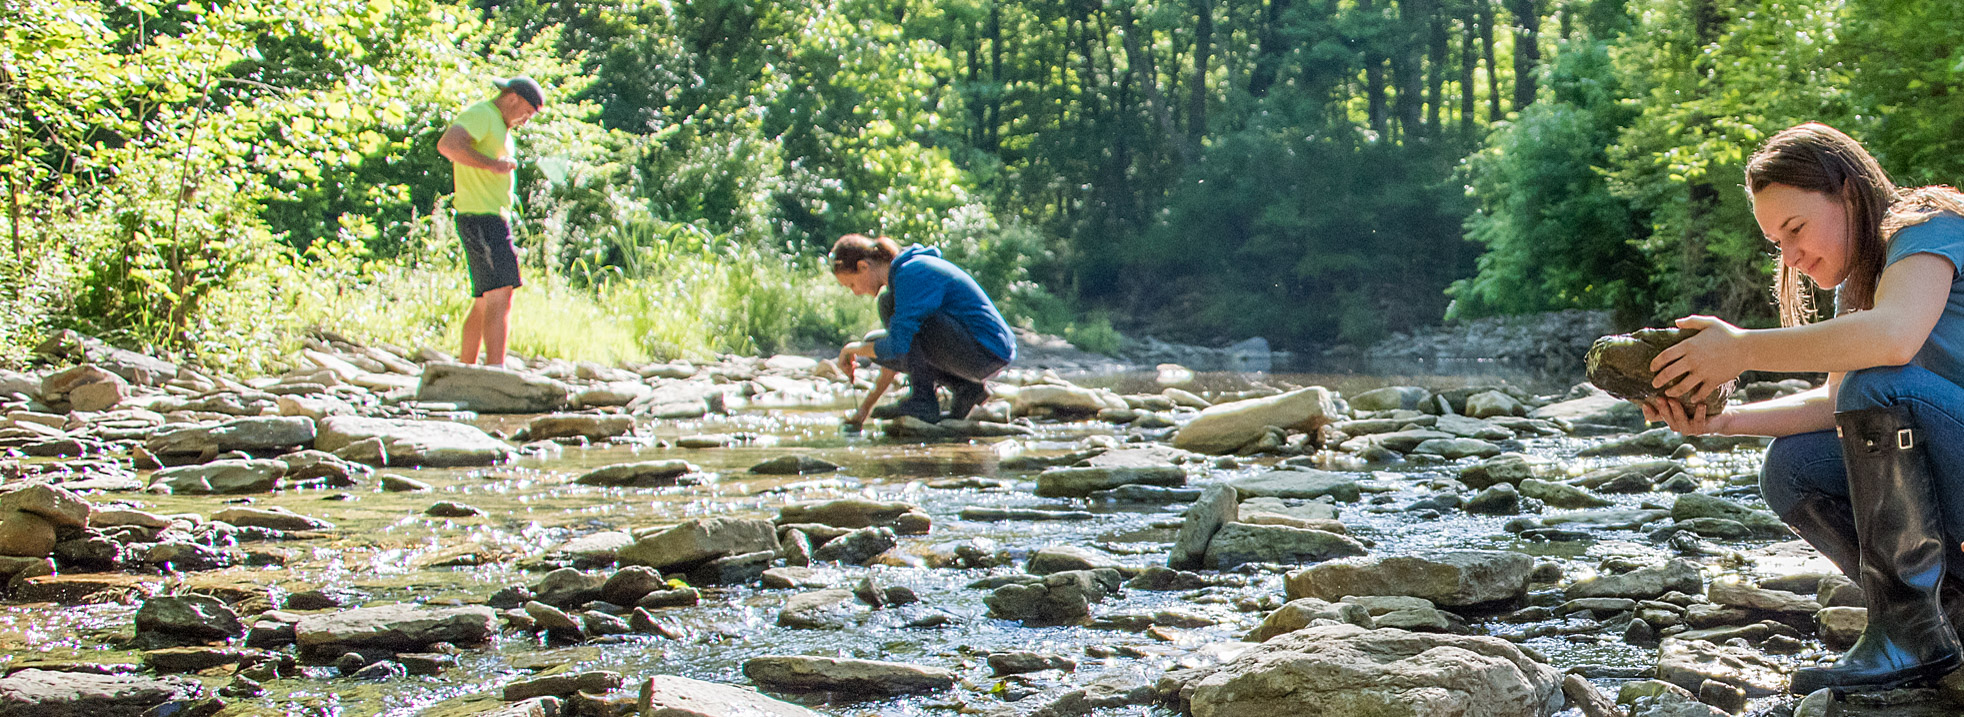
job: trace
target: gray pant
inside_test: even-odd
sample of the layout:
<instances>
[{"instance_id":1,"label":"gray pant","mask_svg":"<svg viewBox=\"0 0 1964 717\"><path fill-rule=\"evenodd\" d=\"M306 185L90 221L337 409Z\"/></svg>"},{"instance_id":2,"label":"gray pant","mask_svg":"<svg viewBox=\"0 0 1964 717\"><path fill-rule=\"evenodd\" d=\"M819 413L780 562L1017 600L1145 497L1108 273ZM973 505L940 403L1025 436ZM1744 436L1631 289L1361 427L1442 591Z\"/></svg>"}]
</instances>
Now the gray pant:
<instances>
[{"instance_id":1,"label":"gray pant","mask_svg":"<svg viewBox=\"0 0 1964 717\"><path fill-rule=\"evenodd\" d=\"M914 400L933 400L936 383L946 383L959 394L979 388L982 383L1006 367L1008 362L991 353L963 326L946 315L937 312L924 320L915 335L907 353L874 360L879 365L908 375ZM895 308L893 293L889 289L878 297L878 309L883 326L890 324Z\"/></svg>"}]
</instances>

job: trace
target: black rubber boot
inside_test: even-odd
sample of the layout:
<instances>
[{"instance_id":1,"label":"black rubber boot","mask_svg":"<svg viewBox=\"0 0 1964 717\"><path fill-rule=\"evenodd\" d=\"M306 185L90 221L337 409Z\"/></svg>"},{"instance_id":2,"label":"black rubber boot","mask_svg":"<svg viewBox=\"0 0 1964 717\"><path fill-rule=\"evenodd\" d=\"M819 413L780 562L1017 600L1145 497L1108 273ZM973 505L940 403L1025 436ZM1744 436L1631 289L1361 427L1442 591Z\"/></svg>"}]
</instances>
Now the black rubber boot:
<instances>
[{"instance_id":1,"label":"black rubber boot","mask_svg":"<svg viewBox=\"0 0 1964 717\"><path fill-rule=\"evenodd\" d=\"M971 381L964 378L949 376L953 398L948 417L954 419L965 420L974 409L986 401L990 395L984 383Z\"/></svg>"},{"instance_id":2,"label":"black rubber boot","mask_svg":"<svg viewBox=\"0 0 1964 717\"><path fill-rule=\"evenodd\" d=\"M1859 583L1860 579L1859 547L1853 511L1848 502L1842 499L1818 494L1808 494L1780 517L1791 529L1836 566L1844 575Z\"/></svg>"},{"instance_id":3,"label":"black rubber boot","mask_svg":"<svg viewBox=\"0 0 1964 717\"><path fill-rule=\"evenodd\" d=\"M911 392L909 397L898 404L897 412L902 415L912 416L928 423L937 423L942 419L936 388L941 373L928 362L921 351L912 351L904 358Z\"/></svg>"},{"instance_id":4,"label":"black rubber boot","mask_svg":"<svg viewBox=\"0 0 1964 717\"><path fill-rule=\"evenodd\" d=\"M1932 474L1906 407L1886 407L1836 413L1836 420L1843 447L1859 550L1859 577L1868 605L1868 627L1853 647L1831 667L1797 669L1789 686L1792 693L1807 694L1825 687L1839 693L1895 689L1937 680L1960 665L1962 648L1942 609L1939 595L1949 558L1940 524Z\"/></svg>"}]
</instances>

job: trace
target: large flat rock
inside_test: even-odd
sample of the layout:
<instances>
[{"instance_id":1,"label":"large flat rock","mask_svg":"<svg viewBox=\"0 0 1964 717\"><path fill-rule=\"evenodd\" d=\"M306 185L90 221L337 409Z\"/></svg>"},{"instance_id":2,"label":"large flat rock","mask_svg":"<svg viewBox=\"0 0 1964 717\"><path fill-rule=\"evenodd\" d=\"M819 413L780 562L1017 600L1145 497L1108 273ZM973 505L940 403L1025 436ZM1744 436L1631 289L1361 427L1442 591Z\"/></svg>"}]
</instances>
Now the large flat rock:
<instances>
[{"instance_id":1,"label":"large flat rock","mask_svg":"<svg viewBox=\"0 0 1964 717\"><path fill-rule=\"evenodd\" d=\"M789 703L774 699L740 687L670 675L656 675L643 683L638 712L642 717L820 717L820 713Z\"/></svg>"},{"instance_id":2,"label":"large flat rock","mask_svg":"<svg viewBox=\"0 0 1964 717\"><path fill-rule=\"evenodd\" d=\"M1263 434L1268 426L1313 433L1323 424L1334 421L1339 414L1335 394L1324 388L1312 386L1272 396L1217 405L1206 409L1177 432L1173 441L1175 447L1191 451L1213 454L1230 453Z\"/></svg>"},{"instance_id":3,"label":"large flat rock","mask_svg":"<svg viewBox=\"0 0 1964 717\"><path fill-rule=\"evenodd\" d=\"M203 695L202 686L192 680L128 675L106 675L26 669L0 679L0 717L138 717L150 708L173 700L194 698Z\"/></svg>"},{"instance_id":4,"label":"large flat rock","mask_svg":"<svg viewBox=\"0 0 1964 717\"><path fill-rule=\"evenodd\" d=\"M446 467L491 465L506 460L517 453L512 446L494 438L473 426L453 422L386 419L349 416L336 416L320 420L316 449L335 452L357 442L373 438L381 442L384 465L392 466Z\"/></svg>"},{"instance_id":5,"label":"large flat rock","mask_svg":"<svg viewBox=\"0 0 1964 717\"><path fill-rule=\"evenodd\" d=\"M295 628L297 642L303 649L325 647L372 647L403 651L417 651L437 642L465 645L481 644L497 633L496 613L490 608L481 606L434 608L408 604L397 604L353 609L332 613L303 616Z\"/></svg>"},{"instance_id":6,"label":"large flat rock","mask_svg":"<svg viewBox=\"0 0 1964 717\"><path fill-rule=\"evenodd\" d=\"M571 403L571 389L565 384L550 378L503 368L445 363L432 363L424 369L417 396L420 401L454 403L469 410L485 413L543 413L566 408Z\"/></svg>"}]
</instances>

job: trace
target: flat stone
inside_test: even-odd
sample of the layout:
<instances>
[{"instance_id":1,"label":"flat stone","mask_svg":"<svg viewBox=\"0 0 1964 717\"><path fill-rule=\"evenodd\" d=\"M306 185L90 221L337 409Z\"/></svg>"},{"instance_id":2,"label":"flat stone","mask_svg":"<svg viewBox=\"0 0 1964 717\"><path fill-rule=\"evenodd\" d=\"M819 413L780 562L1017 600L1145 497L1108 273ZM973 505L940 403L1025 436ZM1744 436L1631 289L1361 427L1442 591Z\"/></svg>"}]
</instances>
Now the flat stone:
<instances>
[{"instance_id":1,"label":"flat stone","mask_svg":"<svg viewBox=\"0 0 1964 717\"><path fill-rule=\"evenodd\" d=\"M1361 489L1354 477L1332 472L1305 468L1293 468L1272 471L1228 482L1242 499L1257 498L1311 499L1327 495L1344 502L1355 502L1361 495Z\"/></svg>"},{"instance_id":2,"label":"flat stone","mask_svg":"<svg viewBox=\"0 0 1964 717\"><path fill-rule=\"evenodd\" d=\"M161 469L152 474L150 485L167 487L172 494L234 494L267 492L279 487L281 479L288 470L282 461L255 459L215 460L204 464Z\"/></svg>"},{"instance_id":3,"label":"flat stone","mask_svg":"<svg viewBox=\"0 0 1964 717\"><path fill-rule=\"evenodd\" d=\"M696 467L686 461L677 459L667 459L610 465L584 474L574 480L576 484L617 487L654 487L675 485L680 477L696 471Z\"/></svg>"},{"instance_id":4,"label":"flat stone","mask_svg":"<svg viewBox=\"0 0 1964 717\"><path fill-rule=\"evenodd\" d=\"M58 672L27 668L0 679L0 717L137 717L152 707L172 701L194 699L204 696L204 688L195 681L179 678L159 678L131 675L103 675L80 672Z\"/></svg>"},{"instance_id":5,"label":"flat stone","mask_svg":"<svg viewBox=\"0 0 1964 717\"><path fill-rule=\"evenodd\" d=\"M398 466L458 467L491 465L507 460L517 453L513 447L490 436L474 426L444 421L397 420L351 416L334 416L322 420L315 447L320 450L337 453L352 444L369 439L379 439L382 465Z\"/></svg>"},{"instance_id":6,"label":"flat stone","mask_svg":"<svg viewBox=\"0 0 1964 717\"><path fill-rule=\"evenodd\" d=\"M496 634L496 615L489 607L475 606L435 608L401 604L346 610L334 613L303 616L296 626L296 642L303 648L329 645L347 647L371 647L405 651L421 651L437 641L458 645L482 644Z\"/></svg>"},{"instance_id":7,"label":"flat stone","mask_svg":"<svg viewBox=\"0 0 1964 717\"><path fill-rule=\"evenodd\" d=\"M658 675L647 679L642 685L638 713L644 717L822 717L818 713L800 706L766 697L748 689L669 675Z\"/></svg>"},{"instance_id":8,"label":"flat stone","mask_svg":"<svg viewBox=\"0 0 1964 717\"><path fill-rule=\"evenodd\" d=\"M1444 607L1469 606L1517 600L1525 595L1534 559L1524 554L1500 551L1461 550L1433 552L1423 556L1393 556L1371 559L1348 559L1327 562L1290 573L1286 578L1287 598L1317 597L1331 602L1352 595L1401 595L1424 598Z\"/></svg>"},{"instance_id":9,"label":"flat stone","mask_svg":"<svg viewBox=\"0 0 1964 717\"><path fill-rule=\"evenodd\" d=\"M747 660L743 666L744 674L766 688L790 691L821 691L868 695L889 695L943 690L953 687L957 679L954 673L946 669L898 663L855 659L803 656L764 656Z\"/></svg>"},{"instance_id":10,"label":"flat stone","mask_svg":"<svg viewBox=\"0 0 1964 717\"><path fill-rule=\"evenodd\" d=\"M546 377L498 367L464 365L449 363L430 363L424 369L416 395L419 401L453 403L465 409L483 413L544 413L566 407L571 401L571 391L566 384Z\"/></svg>"}]
</instances>

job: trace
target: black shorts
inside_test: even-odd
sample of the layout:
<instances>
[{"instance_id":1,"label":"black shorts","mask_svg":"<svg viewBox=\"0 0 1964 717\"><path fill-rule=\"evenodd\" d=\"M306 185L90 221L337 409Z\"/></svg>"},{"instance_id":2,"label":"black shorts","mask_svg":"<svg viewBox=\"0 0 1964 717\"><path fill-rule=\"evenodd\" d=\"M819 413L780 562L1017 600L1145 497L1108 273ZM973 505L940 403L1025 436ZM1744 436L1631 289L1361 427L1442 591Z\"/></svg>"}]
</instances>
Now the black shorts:
<instances>
[{"instance_id":1,"label":"black shorts","mask_svg":"<svg viewBox=\"0 0 1964 717\"><path fill-rule=\"evenodd\" d=\"M457 232L464 249L472 284L472 297L481 297L488 292L500 288L522 286L518 264L509 224L503 215L496 214L460 214L455 216Z\"/></svg>"}]
</instances>

